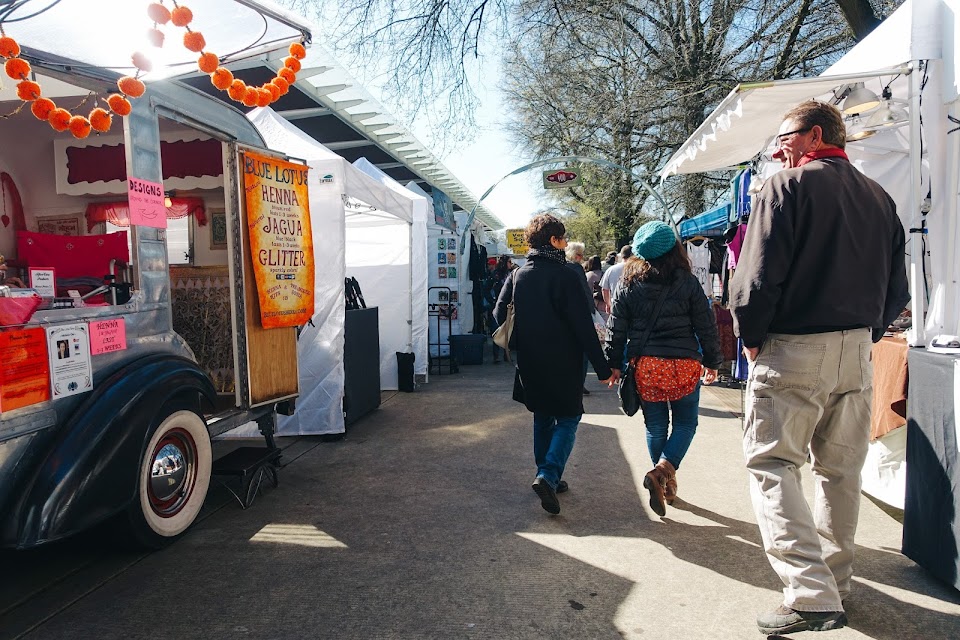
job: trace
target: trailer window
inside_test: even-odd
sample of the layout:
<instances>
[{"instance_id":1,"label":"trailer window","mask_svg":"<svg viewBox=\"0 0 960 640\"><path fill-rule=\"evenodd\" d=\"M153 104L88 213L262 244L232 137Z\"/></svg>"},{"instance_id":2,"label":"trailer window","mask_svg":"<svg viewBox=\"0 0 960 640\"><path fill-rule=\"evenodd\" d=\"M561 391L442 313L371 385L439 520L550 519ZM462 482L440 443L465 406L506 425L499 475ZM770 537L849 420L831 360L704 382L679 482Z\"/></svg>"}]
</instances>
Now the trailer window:
<instances>
[{"instance_id":1,"label":"trailer window","mask_svg":"<svg viewBox=\"0 0 960 640\"><path fill-rule=\"evenodd\" d=\"M165 231L168 260L168 264L192 264L192 240L191 217L167 220L168 227ZM105 232L110 233L130 229L127 227L120 227L107 222ZM128 244L132 239L128 238Z\"/></svg>"}]
</instances>

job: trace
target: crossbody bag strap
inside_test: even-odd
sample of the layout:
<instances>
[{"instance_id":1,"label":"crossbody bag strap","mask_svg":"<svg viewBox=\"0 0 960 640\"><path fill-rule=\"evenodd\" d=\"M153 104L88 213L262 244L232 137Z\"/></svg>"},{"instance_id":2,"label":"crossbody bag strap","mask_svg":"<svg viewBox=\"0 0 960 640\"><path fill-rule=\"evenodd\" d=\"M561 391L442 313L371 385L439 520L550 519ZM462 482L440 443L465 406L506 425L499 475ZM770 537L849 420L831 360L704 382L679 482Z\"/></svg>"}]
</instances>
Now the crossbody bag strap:
<instances>
[{"instance_id":1,"label":"crossbody bag strap","mask_svg":"<svg viewBox=\"0 0 960 640\"><path fill-rule=\"evenodd\" d=\"M673 279L665 284L658 298L651 320L640 341L639 351L642 351L646 344L653 327L659 316L668 293L673 283Z\"/></svg>"}]
</instances>

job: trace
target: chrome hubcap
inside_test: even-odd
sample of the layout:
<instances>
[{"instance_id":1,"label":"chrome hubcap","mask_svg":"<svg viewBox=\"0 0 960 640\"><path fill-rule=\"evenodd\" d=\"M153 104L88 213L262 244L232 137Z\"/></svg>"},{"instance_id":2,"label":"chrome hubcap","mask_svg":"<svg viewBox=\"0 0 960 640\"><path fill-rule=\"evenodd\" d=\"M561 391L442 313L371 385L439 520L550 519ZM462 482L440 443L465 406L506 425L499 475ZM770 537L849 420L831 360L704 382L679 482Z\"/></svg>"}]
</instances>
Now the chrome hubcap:
<instances>
[{"instance_id":1,"label":"chrome hubcap","mask_svg":"<svg viewBox=\"0 0 960 640\"><path fill-rule=\"evenodd\" d=\"M149 481L149 495L151 505L155 513L163 517L170 517L178 513L190 496L194 485L196 470L196 446L190 434L183 430L177 429L168 433L159 441L154 449Z\"/></svg>"}]
</instances>

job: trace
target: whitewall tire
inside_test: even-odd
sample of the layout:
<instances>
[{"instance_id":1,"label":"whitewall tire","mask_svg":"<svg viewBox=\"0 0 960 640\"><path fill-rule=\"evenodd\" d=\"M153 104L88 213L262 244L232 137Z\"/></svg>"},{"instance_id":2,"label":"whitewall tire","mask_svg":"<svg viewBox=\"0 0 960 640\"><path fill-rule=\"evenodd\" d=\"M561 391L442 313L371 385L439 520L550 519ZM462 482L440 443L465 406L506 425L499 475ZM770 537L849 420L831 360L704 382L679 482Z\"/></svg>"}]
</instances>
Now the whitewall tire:
<instances>
[{"instance_id":1,"label":"whitewall tire","mask_svg":"<svg viewBox=\"0 0 960 640\"><path fill-rule=\"evenodd\" d=\"M209 487L212 463L211 441L203 419L193 411L174 407L161 421L144 450L139 467L137 500L131 506L130 519L135 537L141 543L150 547L162 547L184 533L195 520L201 509Z\"/></svg>"}]
</instances>

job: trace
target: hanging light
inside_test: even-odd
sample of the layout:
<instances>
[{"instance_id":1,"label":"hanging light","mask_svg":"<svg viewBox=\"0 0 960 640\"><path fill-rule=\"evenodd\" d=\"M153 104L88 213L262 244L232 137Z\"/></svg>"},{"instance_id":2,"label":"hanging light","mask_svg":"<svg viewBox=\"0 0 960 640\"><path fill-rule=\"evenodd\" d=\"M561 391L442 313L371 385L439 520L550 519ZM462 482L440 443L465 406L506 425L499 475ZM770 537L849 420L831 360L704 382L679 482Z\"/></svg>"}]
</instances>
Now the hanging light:
<instances>
[{"instance_id":1,"label":"hanging light","mask_svg":"<svg viewBox=\"0 0 960 640\"><path fill-rule=\"evenodd\" d=\"M860 114L876 107L880 105L880 100L875 93L865 88L862 83L858 83L845 98L841 110L846 115L851 115Z\"/></svg>"},{"instance_id":2,"label":"hanging light","mask_svg":"<svg viewBox=\"0 0 960 640\"><path fill-rule=\"evenodd\" d=\"M847 131L846 142L853 142L865 139L876 135L876 131L867 129L859 116L854 116L846 119L846 127Z\"/></svg>"},{"instance_id":3,"label":"hanging light","mask_svg":"<svg viewBox=\"0 0 960 640\"><path fill-rule=\"evenodd\" d=\"M892 93L888 85L883 91L882 94L883 101L879 109L868 117L864 124L864 129L875 130L893 128L907 123L909 119L906 111L902 105L908 104L901 100L892 99Z\"/></svg>"},{"instance_id":4,"label":"hanging light","mask_svg":"<svg viewBox=\"0 0 960 640\"><path fill-rule=\"evenodd\" d=\"M907 123L909 119L906 110L899 106L893 101L887 101L873 114L867 119L864 125L866 129L876 130L896 127Z\"/></svg>"},{"instance_id":5,"label":"hanging light","mask_svg":"<svg viewBox=\"0 0 960 640\"><path fill-rule=\"evenodd\" d=\"M164 193L164 207L168 208L172 207L172 197L175 193L173 191L169 191Z\"/></svg>"}]
</instances>

